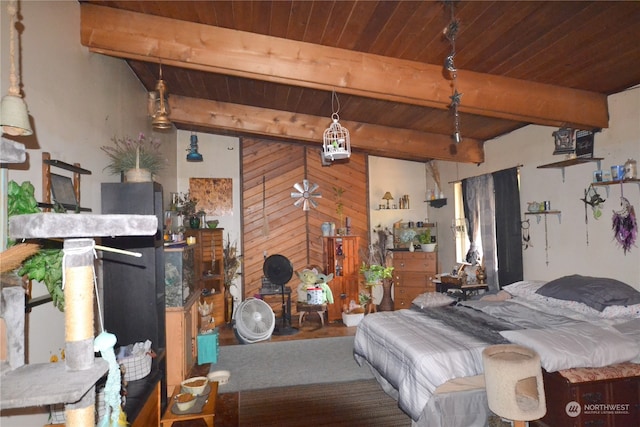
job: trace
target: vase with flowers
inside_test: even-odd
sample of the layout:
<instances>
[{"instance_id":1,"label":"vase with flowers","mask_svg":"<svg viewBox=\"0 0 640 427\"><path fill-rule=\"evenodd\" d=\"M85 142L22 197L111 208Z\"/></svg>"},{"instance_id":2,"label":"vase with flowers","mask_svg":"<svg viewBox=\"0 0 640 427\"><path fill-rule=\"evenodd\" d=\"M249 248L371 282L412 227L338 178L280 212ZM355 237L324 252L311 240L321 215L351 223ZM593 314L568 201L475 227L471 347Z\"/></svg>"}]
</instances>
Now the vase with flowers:
<instances>
[{"instance_id":1,"label":"vase with flowers","mask_svg":"<svg viewBox=\"0 0 640 427\"><path fill-rule=\"evenodd\" d=\"M227 324L231 323L233 316L233 310L234 300L230 290L232 286L235 286L235 280L240 274L238 270L241 264L241 257L238 253L236 243L231 243L230 239L228 235L223 247L224 277L224 303L225 310L224 317Z\"/></svg>"},{"instance_id":2,"label":"vase with flowers","mask_svg":"<svg viewBox=\"0 0 640 427\"><path fill-rule=\"evenodd\" d=\"M365 259L360 268L360 272L364 278L364 285L373 301L377 291L382 290L382 297L379 302L382 311L392 310L392 302L390 293L391 287L390 278L391 280L394 267L390 265L389 249L388 245L391 236L388 229L378 226L374 229L378 237L377 241L369 245L369 249L367 254L361 254L362 259ZM372 302L369 306L369 312L377 311Z\"/></svg>"},{"instance_id":3,"label":"vase with flowers","mask_svg":"<svg viewBox=\"0 0 640 427\"><path fill-rule=\"evenodd\" d=\"M201 227L201 218L205 214L204 210L197 210L198 199L191 197L190 191L185 193L179 193L177 197L176 208L178 215L182 216L184 224L189 224L190 228L197 229Z\"/></svg>"},{"instance_id":4,"label":"vase with flowers","mask_svg":"<svg viewBox=\"0 0 640 427\"><path fill-rule=\"evenodd\" d=\"M152 181L154 175L158 173L163 167L165 162L160 151L160 144L159 140L146 137L143 133L140 133L137 139L129 137L120 138L112 137L113 145L107 146L102 146L101 149L108 155L110 162L105 168L114 174L123 176L125 181L132 182L141 182Z\"/></svg>"}]
</instances>

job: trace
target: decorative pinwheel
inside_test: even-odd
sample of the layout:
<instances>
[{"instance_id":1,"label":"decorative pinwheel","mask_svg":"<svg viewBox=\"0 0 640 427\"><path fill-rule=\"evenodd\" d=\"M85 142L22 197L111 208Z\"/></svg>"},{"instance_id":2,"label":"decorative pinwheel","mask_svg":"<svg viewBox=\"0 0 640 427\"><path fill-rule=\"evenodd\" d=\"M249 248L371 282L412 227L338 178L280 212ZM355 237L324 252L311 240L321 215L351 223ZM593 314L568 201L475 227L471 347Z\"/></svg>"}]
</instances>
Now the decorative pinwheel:
<instances>
[{"instance_id":1,"label":"decorative pinwheel","mask_svg":"<svg viewBox=\"0 0 640 427\"><path fill-rule=\"evenodd\" d=\"M322 197L320 193L315 193L313 192L319 188L318 184L310 184L308 180L304 178L302 185L298 183L294 184L293 187L298 192L291 192L291 198L298 199L294 202L294 206L298 207L302 205L304 211L308 211L310 209L309 206L316 208L318 203L313 199Z\"/></svg>"}]
</instances>

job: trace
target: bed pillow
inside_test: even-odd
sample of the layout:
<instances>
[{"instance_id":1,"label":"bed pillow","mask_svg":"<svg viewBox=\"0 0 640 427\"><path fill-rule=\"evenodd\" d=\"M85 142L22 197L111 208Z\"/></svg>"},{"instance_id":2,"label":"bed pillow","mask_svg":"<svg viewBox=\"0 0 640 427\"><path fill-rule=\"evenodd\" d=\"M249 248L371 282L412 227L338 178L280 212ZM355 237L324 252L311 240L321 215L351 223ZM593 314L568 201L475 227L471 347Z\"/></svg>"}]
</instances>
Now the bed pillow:
<instances>
[{"instance_id":1,"label":"bed pillow","mask_svg":"<svg viewBox=\"0 0 640 427\"><path fill-rule=\"evenodd\" d=\"M444 294L437 292L427 292L417 296L411 303L422 309L430 307L436 307L450 305L456 301L456 299Z\"/></svg>"},{"instance_id":2,"label":"bed pillow","mask_svg":"<svg viewBox=\"0 0 640 427\"><path fill-rule=\"evenodd\" d=\"M534 293L547 282L541 281L530 281L519 281L502 287L502 289L512 295L512 296L525 297L536 294Z\"/></svg>"},{"instance_id":3,"label":"bed pillow","mask_svg":"<svg viewBox=\"0 0 640 427\"><path fill-rule=\"evenodd\" d=\"M601 312L608 306L626 306L640 304L640 292L628 285L615 279L584 276L578 275L570 275L553 280L540 287L536 292L541 295L562 300L577 301Z\"/></svg>"},{"instance_id":4,"label":"bed pillow","mask_svg":"<svg viewBox=\"0 0 640 427\"><path fill-rule=\"evenodd\" d=\"M548 372L578 367L599 367L628 361L637 357L640 352L639 345L611 327L601 327L588 323L579 323L548 329L532 329L505 331L499 333L512 343L532 348L540 355L542 367Z\"/></svg>"}]
</instances>

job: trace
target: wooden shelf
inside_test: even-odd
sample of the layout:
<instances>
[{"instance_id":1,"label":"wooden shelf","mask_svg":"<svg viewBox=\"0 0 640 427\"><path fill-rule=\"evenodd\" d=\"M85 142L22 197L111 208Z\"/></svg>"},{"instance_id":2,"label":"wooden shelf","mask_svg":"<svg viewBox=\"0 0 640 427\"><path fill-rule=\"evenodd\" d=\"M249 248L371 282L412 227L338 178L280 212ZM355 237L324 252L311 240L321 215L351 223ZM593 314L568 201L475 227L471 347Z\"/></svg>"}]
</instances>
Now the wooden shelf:
<instances>
[{"instance_id":1,"label":"wooden shelf","mask_svg":"<svg viewBox=\"0 0 640 427\"><path fill-rule=\"evenodd\" d=\"M593 181L592 186L607 186L619 184L630 183L636 183L640 184L640 179L636 178L631 179L631 178L628 179L618 180L612 181L598 182L594 182Z\"/></svg>"},{"instance_id":2,"label":"wooden shelf","mask_svg":"<svg viewBox=\"0 0 640 427\"><path fill-rule=\"evenodd\" d=\"M557 210L548 210L550 211L530 212L526 212L525 215L527 215L532 216L530 215L536 216L536 222L540 224L541 217L544 217L545 225L545 230L546 228L547 216L550 215L556 215L558 218L558 220L561 224L561 211Z\"/></svg>"},{"instance_id":3,"label":"wooden shelf","mask_svg":"<svg viewBox=\"0 0 640 427\"><path fill-rule=\"evenodd\" d=\"M84 208L80 206L81 200L80 186L81 180L80 175L91 175L91 171L83 168L78 164L71 164L51 158L49 152L42 152L42 176L43 202L38 205L47 212L52 210L54 206L51 195L51 167L55 167L61 169L73 172L73 189L77 206L64 205L64 209L80 212L91 212L91 208Z\"/></svg>"},{"instance_id":4,"label":"wooden shelf","mask_svg":"<svg viewBox=\"0 0 640 427\"><path fill-rule=\"evenodd\" d=\"M526 212L525 215L550 215L550 214L554 215L561 214L561 211L555 210L551 210L547 211L531 212Z\"/></svg>"},{"instance_id":5,"label":"wooden shelf","mask_svg":"<svg viewBox=\"0 0 640 427\"><path fill-rule=\"evenodd\" d=\"M564 169L566 167L588 163L597 162L597 169L600 169L600 162L604 158L594 158L596 157L585 158L575 157L577 158L568 159L561 161L547 164L538 166L537 168L556 168L562 170L562 181L565 182L565 173Z\"/></svg>"},{"instance_id":6,"label":"wooden shelf","mask_svg":"<svg viewBox=\"0 0 640 427\"><path fill-rule=\"evenodd\" d=\"M43 162L51 166L53 166L79 174L87 174L89 175L93 173L89 170L85 169L78 166L63 162L58 160L47 158L43 158Z\"/></svg>"},{"instance_id":7,"label":"wooden shelf","mask_svg":"<svg viewBox=\"0 0 640 427\"><path fill-rule=\"evenodd\" d=\"M574 159L569 159L557 162L547 164L538 166L537 168L562 168L582 164L593 162L598 162L604 159L602 158L572 158Z\"/></svg>"}]
</instances>

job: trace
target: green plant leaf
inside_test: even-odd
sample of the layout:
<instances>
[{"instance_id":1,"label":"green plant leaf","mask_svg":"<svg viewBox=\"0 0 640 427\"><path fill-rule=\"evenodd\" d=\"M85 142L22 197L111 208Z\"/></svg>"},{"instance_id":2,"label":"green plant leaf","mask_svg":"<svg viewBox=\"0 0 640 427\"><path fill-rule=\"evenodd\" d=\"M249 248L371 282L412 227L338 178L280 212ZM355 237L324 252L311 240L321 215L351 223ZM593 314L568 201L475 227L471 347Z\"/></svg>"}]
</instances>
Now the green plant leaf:
<instances>
[{"instance_id":1,"label":"green plant leaf","mask_svg":"<svg viewBox=\"0 0 640 427\"><path fill-rule=\"evenodd\" d=\"M41 282L45 285L52 298L55 307L64 312L64 293L62 289L62 263L63 251L58 248L49 248L47 249L41 249L35 254L23 262L18 271L19 276L26 276L30 280ZM41 212L37 202L34 196L35 188L28 180L19 185L14 181L8 182L8 198L7 202L8 208L8 216L36 213Z\"/></svg>"}]
</instances>

